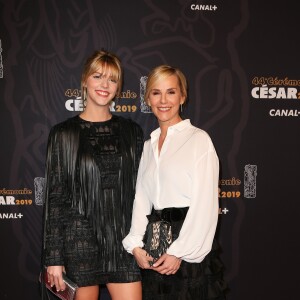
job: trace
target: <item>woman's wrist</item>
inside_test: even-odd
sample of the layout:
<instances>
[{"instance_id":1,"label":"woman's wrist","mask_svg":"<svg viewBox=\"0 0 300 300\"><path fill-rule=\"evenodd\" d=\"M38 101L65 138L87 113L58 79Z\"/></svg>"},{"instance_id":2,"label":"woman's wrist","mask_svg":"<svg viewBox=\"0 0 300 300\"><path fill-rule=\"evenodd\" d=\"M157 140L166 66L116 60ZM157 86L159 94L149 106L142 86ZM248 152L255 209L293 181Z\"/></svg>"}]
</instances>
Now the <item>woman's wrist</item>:
<instances>
[{"instance_id":1,"label":"woman's wrist","mask_svg":"<svg viewBox=\"0 0 300 300\"><path fill-rule=\"evenodd\" d=\"M138 247L134 247L132 251L132 253L133 255L142 248Z\"/></svg>"}]
</instances>

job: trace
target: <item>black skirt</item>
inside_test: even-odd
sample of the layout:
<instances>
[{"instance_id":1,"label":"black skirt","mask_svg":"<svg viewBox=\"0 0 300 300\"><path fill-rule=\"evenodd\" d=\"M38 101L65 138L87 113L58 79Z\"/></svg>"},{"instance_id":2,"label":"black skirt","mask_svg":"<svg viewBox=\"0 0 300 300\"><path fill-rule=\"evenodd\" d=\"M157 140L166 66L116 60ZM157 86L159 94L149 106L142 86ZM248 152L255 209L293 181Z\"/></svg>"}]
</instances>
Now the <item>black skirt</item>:
<instances>
[{"instance_id":1,"label":"black skirt","mask_svg":"<svg viewBox=\"0 0 300 300\"><path fill-rule=\"evenodd\" d=\"M164 275L152 270L141 270L142 276L143 300L215 300L224 300L226 285L223 280L223 265L218 256L218 246L216 241L214 240L211 251L210 252L201 263L190 263L182 261L179 269L175 275ZM185 219L173 221L170 219L172 230L173 240L175 240L178 236L184 220ZM153 211L152 214L157 214L157 211ZM170 210L168 208L163 210Z\"/></svg>"}]
</instances>

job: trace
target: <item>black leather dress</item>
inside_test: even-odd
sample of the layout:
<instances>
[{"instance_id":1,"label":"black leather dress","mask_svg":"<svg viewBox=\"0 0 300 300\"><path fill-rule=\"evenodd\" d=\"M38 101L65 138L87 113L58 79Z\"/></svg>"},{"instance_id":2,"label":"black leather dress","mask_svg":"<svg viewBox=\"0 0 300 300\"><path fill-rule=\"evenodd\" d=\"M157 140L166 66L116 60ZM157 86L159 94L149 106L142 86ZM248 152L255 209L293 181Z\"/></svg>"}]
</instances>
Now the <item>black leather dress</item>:
<instances>
[{"instance_id":1,"label":"black leather dress","mask_svg":"<svg viewBox=\"0 0 300 300\"><path fill-rule=\"evenodd\" d=\"M140 272L133 256L129 254L123 249L122 240L129 231L138 167L143 145L143 136L141 128L134 122L119 116L114 116L106 122L88 122L76 116L54 126L50 132L47 151L44 222L44 237L43 262L46 266L55 265L64 265L68 277L80 286L87 286L112 282L131 282L140 280Z\"/></svg>"}]
</instances>

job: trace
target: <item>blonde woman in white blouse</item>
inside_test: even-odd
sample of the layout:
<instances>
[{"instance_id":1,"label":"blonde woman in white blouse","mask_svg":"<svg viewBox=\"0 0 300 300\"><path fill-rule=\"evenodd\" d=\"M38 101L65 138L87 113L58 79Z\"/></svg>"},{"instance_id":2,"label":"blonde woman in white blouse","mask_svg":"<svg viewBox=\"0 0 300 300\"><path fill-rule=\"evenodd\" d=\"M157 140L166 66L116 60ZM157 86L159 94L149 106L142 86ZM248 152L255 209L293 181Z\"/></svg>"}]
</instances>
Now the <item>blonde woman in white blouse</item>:
<instances>
[{"instance_id":1,"label":"blonde woman in white blouse","mask_svg":"<svg viewBox=\"0 0 300 300\"><path fill-rule=\"evenodd\" d=\"M219 300L224 299L224 284L222 280L222 265L217 257L216 249L214 238L218 217L218 187L219 165L218 158L209 135L204 131L192 125L188 119L182 120L179 112L187 97L187 85L186 78L180 70L166 65L161 65L152 70L148 77L145 96L147 103L151 108L159 123L159 128L151 133L151 138L145 142L139 169L130 231L123 241L123 246L128 252L133 254L142 271L143 300L154 299L182 299ZM167 251L153 265L153 258L143 249L144 245L143 239L148 221L147 215L167 212L170 217L170 210L179 209L184 212L183 219L169 220L172 226L173 242Z\"/></svg>"}]
</instances>

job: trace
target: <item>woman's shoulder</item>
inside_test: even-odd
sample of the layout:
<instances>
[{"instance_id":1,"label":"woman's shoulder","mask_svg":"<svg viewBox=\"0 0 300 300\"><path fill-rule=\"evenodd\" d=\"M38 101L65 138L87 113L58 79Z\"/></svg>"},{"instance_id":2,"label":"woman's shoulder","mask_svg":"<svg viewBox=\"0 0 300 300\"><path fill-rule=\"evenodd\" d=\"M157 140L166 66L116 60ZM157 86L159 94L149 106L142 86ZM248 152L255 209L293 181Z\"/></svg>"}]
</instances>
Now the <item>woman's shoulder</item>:
<instances>
[{"instance_id":1,"label":"woman's shoulder","mask_svg":"<svg viewBox=\"0 0 300 300\"><path fill-rule=\"evenodd\" d=\"M194 134L196 138L205 140L209 140L211 139L210 136L207 131L204 130L198 127L194 126L192 126L194 133Z\"/></svg>"},{"instance_id":2,"label":"woman's shoulder","mask_svg":"<svg viewBox=\"0 0 300 300\"><path fill-rule=\"evenodd\" d=\"M133 127L137 127L141 128L139 124L133 120L129 118L126 118L122 116L116 115L114 115L114 118L120 122L123 123L128 124L128 125Z\"/></svg>"},{"instance_id":3,"label":"woman's shoulder","mask_svg":"<svg viewBox=\"0 0 300 300\"><path fill-rule=\"evenodd\" d=\"M206 147L210 149L213 147L213 143L211 138L208 132L198 127L191 125L191 130L193 130L192 140L197 144L195 145L201 145L201 147Z\"/></svg>"},{"instance_id":4,"label":"woman's shoulder","mask_svg":"<svg viewBox=\"0 0 300 300\"><path fill-rule=\"evenodd\" d=\"M151 138L147 138L149 139L145 140L144 144L144 148L147 148L151 147Z\"/></svg>"},{"instance_id":5,"label":"woman's shoulder","mask_svg":"<svg viewBox=\"0 0 300 300\"><path fill-rule=\"evenodd\" d=\"M122 129L131 131L143 136L143 131L141 127L138 123L133 120L129 118L127 118L120 116L114 115L114 117L120 124Z\"/></svg>"},{"instance_id":6,"label":"woman's shoulder","mask_svg":"<svg viewBox=\"0 0 300 300\"><path fill-rule=\"evenodd\" d=\"M78 128L79 120L78 116L74 116L67 119L52 126L50 130L50 135L52 135L62 133L64 132L73 130Z\"/></svg>"}]
</instances>

